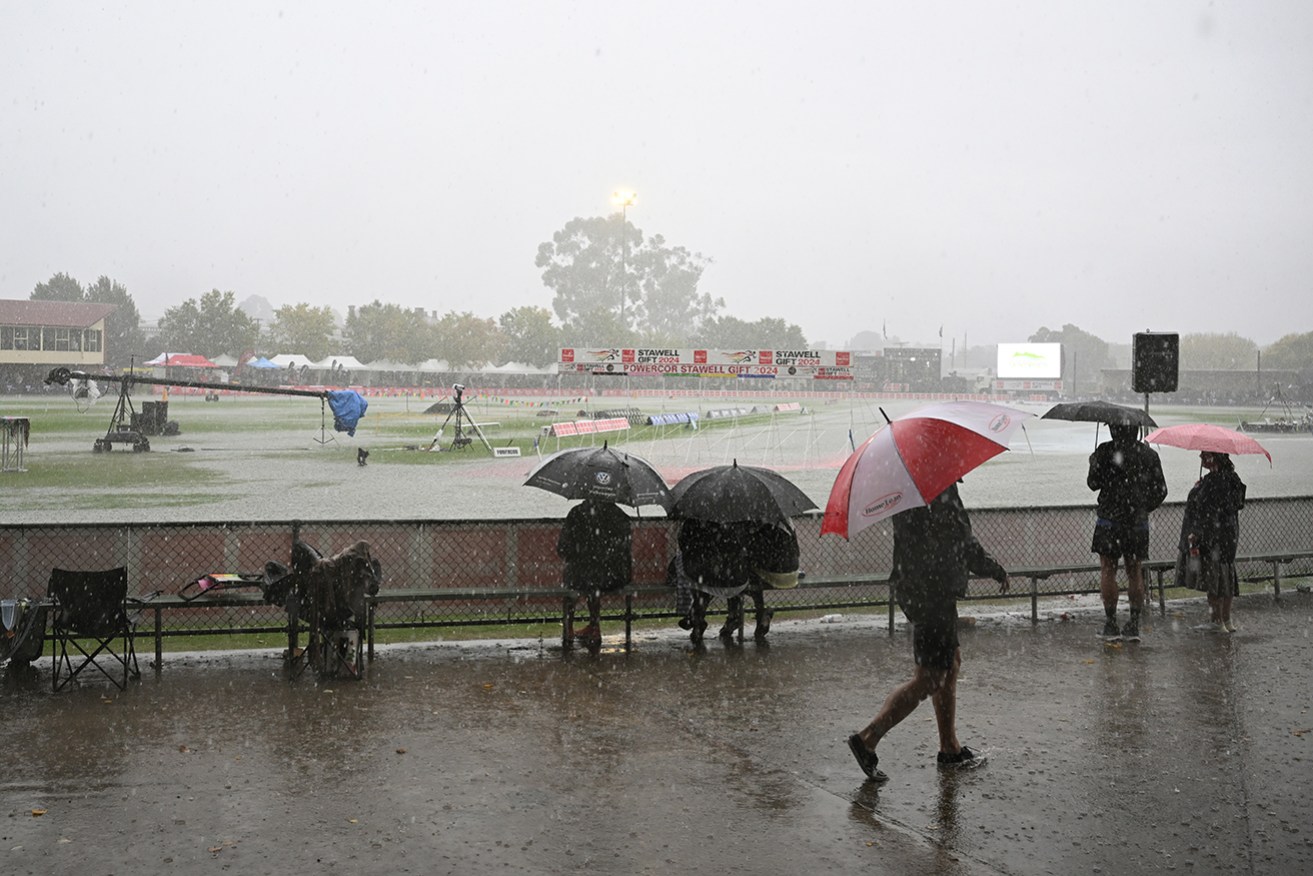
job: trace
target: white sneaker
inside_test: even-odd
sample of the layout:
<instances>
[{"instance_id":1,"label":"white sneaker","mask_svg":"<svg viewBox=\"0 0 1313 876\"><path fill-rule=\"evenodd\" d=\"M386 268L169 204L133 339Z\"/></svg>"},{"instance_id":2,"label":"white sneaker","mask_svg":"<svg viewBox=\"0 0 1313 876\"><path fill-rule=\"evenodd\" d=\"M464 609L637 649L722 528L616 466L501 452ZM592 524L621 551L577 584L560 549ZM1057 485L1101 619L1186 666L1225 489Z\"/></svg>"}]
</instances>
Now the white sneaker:
<instances>
[{"instance_id":1,"label":"white sneaker","mask_svg":"<svg viewBox=\"0 0 1313 876\"><path fill-rule=\"evenodd\" d=\"M1239 631L1239 627L1232 621L1228 621L1223 624L1227 633L1234 633Z\"/></svg>"},{"instance_id":2,"label":"white sneaker","mask_svg":"<svg viewBox=\"0 0 1313 876\"><path fill-rule=\"evenodd\" d=\"M1209 621L1197 625L1192 628L1196 631L1211 633L1217 633L1226 632L1227 628L1219 622Z\"/></svg>"}]
</instances>

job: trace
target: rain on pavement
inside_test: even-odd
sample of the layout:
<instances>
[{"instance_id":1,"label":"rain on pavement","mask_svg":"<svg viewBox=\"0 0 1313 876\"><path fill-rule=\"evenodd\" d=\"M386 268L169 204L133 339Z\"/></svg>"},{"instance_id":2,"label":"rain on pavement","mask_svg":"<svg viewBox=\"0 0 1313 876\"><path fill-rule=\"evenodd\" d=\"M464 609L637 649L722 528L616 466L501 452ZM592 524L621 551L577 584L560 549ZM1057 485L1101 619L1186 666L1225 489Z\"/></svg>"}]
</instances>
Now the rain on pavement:
<instances>
[{"instance_id":1,"label":"rain on pavement","mask_svg":"<svg viewBox=\"0 0 1313 876\"><path fill-rule=\"evenodd\" d=\"M1166 619L1153 613L1142 644L1109 646L1097 638L1098 613L1052 613L1036 627L1018 614L983 616L964 630L958 725L963 741L989 755L985 766L957 775L936 770L932 711L927 702L880 745L881 766L892 779L879 789L865 782L843 741L912 670L908 634L850 615L832 622L776 620L769 645L710 643L696 651L678 631L641 634L630 652L610 638L595 655L530 640L383 649L362 682L285 677L276 652L166 657L163 668L121 694L104 684L50 694L48 673L5 678L6 759L0 844L10 873L199 871L416 873L547 872L918 873L1308 872L1313 865L1308 646L1313 596L1289 592L1237 600L1238 635L1196 633L1202 601L1170 604Z\"/></svg>"}]
</instances>

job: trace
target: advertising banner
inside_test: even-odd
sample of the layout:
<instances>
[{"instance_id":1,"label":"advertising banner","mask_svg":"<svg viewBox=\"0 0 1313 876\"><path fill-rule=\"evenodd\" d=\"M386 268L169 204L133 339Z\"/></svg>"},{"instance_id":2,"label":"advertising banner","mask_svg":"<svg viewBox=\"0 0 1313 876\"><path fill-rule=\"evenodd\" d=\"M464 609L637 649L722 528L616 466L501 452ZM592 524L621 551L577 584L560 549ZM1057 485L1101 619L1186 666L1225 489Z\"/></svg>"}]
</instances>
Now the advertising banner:
<instances>
[{"instance_id":1,"label":"advertising banner","mask_svg":"<svg viewBox=\"0 0 1313 876\"><path fill-rule=\"evenodd\" d=\"M560 348L558 370L563 373L583 373L624 376L673 376L703 378L757 379L796 378L831 380L852 380L852 355L846 351L779 349L744 349L730 350L682 348Z\"/></svg>"}]
</instances>

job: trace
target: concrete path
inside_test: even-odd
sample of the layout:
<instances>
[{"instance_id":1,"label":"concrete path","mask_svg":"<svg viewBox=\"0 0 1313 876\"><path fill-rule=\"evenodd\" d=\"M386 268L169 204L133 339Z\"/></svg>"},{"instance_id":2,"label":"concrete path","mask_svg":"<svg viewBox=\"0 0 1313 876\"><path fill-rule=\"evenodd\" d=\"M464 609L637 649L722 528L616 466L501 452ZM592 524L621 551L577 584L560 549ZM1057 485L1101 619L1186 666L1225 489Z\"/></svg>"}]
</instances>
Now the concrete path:
<instances>
[{"instance_id":1,"label":"concrete path","mask_svg":"<svg viewBox=\"0 0 1313 876\"><path fill-rule=\"evenodd\" d=\"M1310 711L1313 596L1293 594L1240 599L1235 616L1244 629L1230 637L1194 632L1203 604L1178 605L1150 621L1142 644L1109 646L1096 637L1099 617L1031 624L1016 616L984 620L965 631L959 726L963 741L988 753L987 765L959 776L936 770L932 713L927 703L881 744L881 764L892 780L879 790L864 781L843 740L874 713L887 691L910 674L910 642L904 630L890 637L873 621L777 623L769 645L709 643L699 652L673 633L641 638L629 653L607 642L599 653L563 652L544 641L384 650L362 682L287 679L273 654L172 660L123 694L99 685L50 694L48 678L8 677L0 701L6 762L0 788L0 841L6 873L513 873L1013 873L1313 873L1313 716Z\"/></svg>"}]
</instances>

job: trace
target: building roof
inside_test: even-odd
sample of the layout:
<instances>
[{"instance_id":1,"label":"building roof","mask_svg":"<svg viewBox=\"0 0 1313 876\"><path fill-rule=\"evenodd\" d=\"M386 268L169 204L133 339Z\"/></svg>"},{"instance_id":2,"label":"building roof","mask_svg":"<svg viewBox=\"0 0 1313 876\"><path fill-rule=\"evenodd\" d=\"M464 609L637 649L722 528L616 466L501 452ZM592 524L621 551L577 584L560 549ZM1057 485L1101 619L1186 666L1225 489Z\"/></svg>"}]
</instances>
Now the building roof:
<instances>
[{"instance_id":1,"label":"building roof","mask_svg":"<svg viewBox=\"0 0 1313 876\"><path fill-rule=\"evenodd\" d=\"M74 328L87 328L102 320L118 306L111 304L56 301L0 299L0 324L20 326L48 326Z\"/></svg>"}]
</instances>

